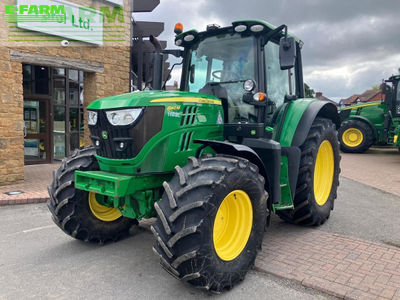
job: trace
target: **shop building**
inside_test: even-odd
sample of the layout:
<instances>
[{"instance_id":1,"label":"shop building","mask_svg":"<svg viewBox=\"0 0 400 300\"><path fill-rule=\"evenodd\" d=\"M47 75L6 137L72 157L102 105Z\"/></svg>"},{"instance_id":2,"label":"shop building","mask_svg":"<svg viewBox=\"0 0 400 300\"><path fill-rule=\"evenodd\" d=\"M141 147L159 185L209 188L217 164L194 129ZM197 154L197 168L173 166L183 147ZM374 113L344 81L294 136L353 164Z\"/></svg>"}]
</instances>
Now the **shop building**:
<instances>
[{"instance_id":1,"label":"shop building","mask_svg":"<svg viewBox=\"0 0 400 300\"><path fill-rule=\"evenodd\" d=\"M39 0L35 2L56 3L65 5L69 13L64 23L52 30L52 24L46 23L41 27L34 23L11 23L6 21L4 16L0 17L0 186L23 180L24 176L24 165L31 164L50 163L61 160L75 149L90 144L87 127L86 108L89 103L97 98L130 92L130 67L131 5L129 0L98 1L76 0ZM88 11L88 7L93 7L90 12L100 18L104 18L104 22L92 23L97 35L70 30L66 26L74 22L74 12L76 22L71 26L79 26L79 9ZM2 0L0 4L0 13L4 13L7 5L18 5L28 0ZM123 11L115 10L117 6Z\"/></svg>"}]
</instances>

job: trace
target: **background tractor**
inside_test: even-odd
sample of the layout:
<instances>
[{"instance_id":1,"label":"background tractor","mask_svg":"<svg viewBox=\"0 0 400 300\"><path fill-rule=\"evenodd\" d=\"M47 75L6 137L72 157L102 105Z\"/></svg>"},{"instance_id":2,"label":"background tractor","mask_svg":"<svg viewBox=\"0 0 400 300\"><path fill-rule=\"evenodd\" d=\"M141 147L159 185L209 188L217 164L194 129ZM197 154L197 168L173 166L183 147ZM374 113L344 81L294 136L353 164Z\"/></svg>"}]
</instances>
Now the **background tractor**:
<instances>
[{"instance_id":1,"label":"background tractor","mask_svg":"<svg viewBox=\"0 0 400 300\"><path fill-rule=\"evenodd\" d=\"M130 226L145 218L158 217L151 229L155 237L154 251L159 258L162 267L175 277L198 287L218 292L232 287L242 279L253 265L262 243L264 230L273 211L288 222L310 226L323 224L329 217L337 192L340 160L336 126L340 125L339 115L333 104L312 99L304 99L301 53L302 42L293 36L288 36L286 25L275 27L263 21L237 21L227 28L211 24L204 33L193 30L182 33L177 25L175 44L184 50L171 50L164 52L184 58L180 91L168 92L158 90L132 93L96 100L88 106L88 124L94 147L79 151L64 160L49 188L51 198L48 205L56 224L67 234L84 241L102 243L120 238L128 233ZM153 88L161 89L162 53L154 53Z\"/></svg>"},{"instance_id":2,"label":"background tractor","mask_svg":"<svg viewBox=\"0 0 400 300\"><path fill-rule=\"evenodd\" d=\"M398 138L400 131L400 74L391 77L382 84L382 92L385 96L385 100L379 101L369 102L365 104L359 104L346 107L340 110L340 115L342 123L339 132L339 138L341 150L345 152L356 153L361 153L367 151L372 144L391 145L399 148L400 142Z\"/></svg>"}]
</instances>

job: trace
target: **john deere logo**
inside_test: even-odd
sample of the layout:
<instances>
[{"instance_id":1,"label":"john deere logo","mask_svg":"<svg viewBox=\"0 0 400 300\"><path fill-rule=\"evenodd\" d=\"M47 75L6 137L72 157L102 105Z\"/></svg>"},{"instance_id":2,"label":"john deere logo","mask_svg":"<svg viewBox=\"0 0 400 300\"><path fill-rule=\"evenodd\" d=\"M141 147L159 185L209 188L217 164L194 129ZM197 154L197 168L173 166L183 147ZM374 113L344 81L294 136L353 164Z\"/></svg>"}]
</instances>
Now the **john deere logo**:
<instances>
[{"instance_id":1,"label":"john deere logo","mask_svg":"<svg viewBox=\"0 0 400 300\"><path fill-rule=\"evenodd\" d=\"M102 131L102 137L104 140L108 139L108 135L107 131Z\"/></svg>"}]
</instances>

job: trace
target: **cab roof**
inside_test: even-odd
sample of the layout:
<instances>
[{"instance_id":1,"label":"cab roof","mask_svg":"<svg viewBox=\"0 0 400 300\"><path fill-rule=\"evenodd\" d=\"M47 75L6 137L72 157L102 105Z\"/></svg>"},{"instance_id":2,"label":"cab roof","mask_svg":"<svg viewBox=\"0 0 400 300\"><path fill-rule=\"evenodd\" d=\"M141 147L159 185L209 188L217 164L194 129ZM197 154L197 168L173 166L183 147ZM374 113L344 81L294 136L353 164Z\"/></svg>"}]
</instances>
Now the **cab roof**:
<instances>
[{"instance_id":1,"label":"cab roof","mask_svg":"<svg viewBox=\"0 0 400 300\"><path fill-rule=\"evenodd\" d=\"M387 82L399 81L400 79L400 74L396 74L398 75L392 75L391 78L390 76L388 80L384 80Z\"/></svg>"},{"instance_id":2,"label":"cab roof","mask_svg":"<svg viewBox=\"0 0 400 300\"><path fill-rule=\"evenodd\" d=\"M232 26L224 27L220 27L217 25L213 25L207 26L207 30L199 32L195 29L184 32L176 36L175 41L176 46L186 46L194 42L198 39L202 39L207 36L226 33L231 31L235 32L235 28L243 24L246 28L239 33L245 33L256 36L264 34L276 29L277 27L265 21L259 20L239 20L232 22ZM262 30L255 32L250 29L255 25L262 25ZM303 43L300 39L293 35L288 34L289 37L295 38L296 42L300 44L300 48L303 44ZM282 30L280 36L284 36L284 30ZM261 27L257 28L261 29Z\"/></svg>"}]
</instances>

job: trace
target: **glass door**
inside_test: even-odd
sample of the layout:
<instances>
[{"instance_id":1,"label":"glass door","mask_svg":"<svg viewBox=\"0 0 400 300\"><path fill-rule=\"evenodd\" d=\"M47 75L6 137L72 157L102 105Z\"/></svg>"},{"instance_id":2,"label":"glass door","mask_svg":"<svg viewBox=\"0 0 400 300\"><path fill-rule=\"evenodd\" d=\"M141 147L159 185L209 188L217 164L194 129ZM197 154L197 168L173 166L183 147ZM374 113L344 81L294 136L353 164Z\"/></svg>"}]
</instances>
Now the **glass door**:
<instances>
[{"instance_id":1,"label":"glass door","mask_svg":"<svg viewBox=\"0 0 400 300\"><path fill-rule=\"evenodd\" d=\"M24 150L25 164L50 163L50 150L48 129L49 119L49 106L47 100L25 99L24 102Z\"/></svg>"},{"instance_id":2,"label":"glass door","mask_svg":"<svg viewBox=\"0 0 400 300\"><path fill-rule=\"evenodd\" d=\"M84 147L84 141L83 137L84 131L83 99L84 89L83 83L84 77L84 72L70 69L52 68L52 77L53 87L52 91L53 119L53 127L54 149L53 156L54 160L59 160L71 154L76 149Z\"/></svg>"}]
</instances>

